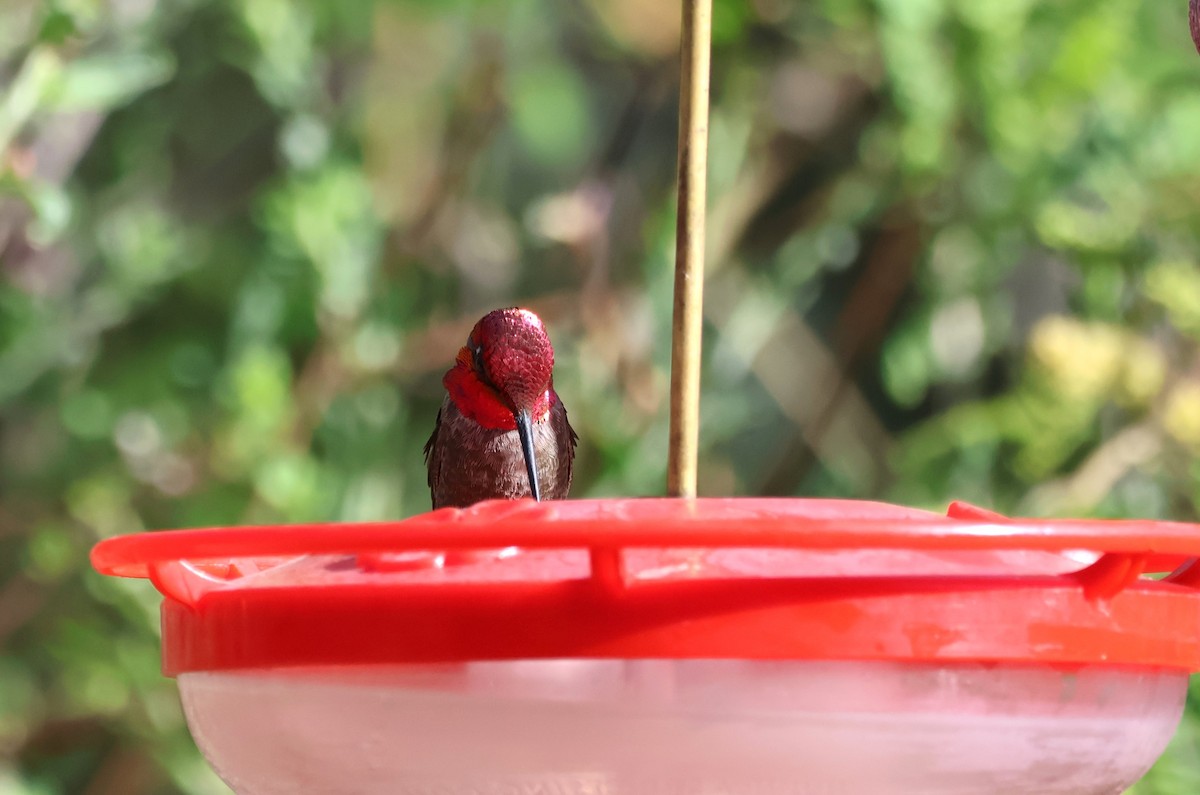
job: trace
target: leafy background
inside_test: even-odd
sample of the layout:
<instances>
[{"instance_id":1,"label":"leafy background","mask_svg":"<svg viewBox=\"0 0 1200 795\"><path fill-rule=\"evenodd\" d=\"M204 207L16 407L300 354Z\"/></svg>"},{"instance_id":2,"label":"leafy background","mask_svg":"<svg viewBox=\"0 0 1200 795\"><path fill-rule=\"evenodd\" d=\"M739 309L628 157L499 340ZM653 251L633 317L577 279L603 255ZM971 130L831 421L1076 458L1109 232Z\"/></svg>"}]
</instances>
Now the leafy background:
<instances>
[{"instance_id":1,"label":"leafy background","mask_svg":"<svg viewBox=\"0 0 1200 795\"><path fill-rule=\"evenodd\" d=\"M99 538L146 529L218 524L402 517L428 508L420 449L433 424L443 372L472 322L487 308L521 302L545 316L558 348L557 386L582 437L576 496L660 494L664 480L677 79L677 4L629 0L364 0L4 0L0 5L0 603L0 793L223 793L185 731L172 682L158 675L157 596L145 583L100 578L85 555ZM1135 0L716 0L702 493L873 497L940 509L953 497L1018 514L1198 518L1200 423L1200 70L1181 4ZM1200 793L1200 711L1191 706L1172 747L1135 793Z\"/></svg>"}]
</instances>

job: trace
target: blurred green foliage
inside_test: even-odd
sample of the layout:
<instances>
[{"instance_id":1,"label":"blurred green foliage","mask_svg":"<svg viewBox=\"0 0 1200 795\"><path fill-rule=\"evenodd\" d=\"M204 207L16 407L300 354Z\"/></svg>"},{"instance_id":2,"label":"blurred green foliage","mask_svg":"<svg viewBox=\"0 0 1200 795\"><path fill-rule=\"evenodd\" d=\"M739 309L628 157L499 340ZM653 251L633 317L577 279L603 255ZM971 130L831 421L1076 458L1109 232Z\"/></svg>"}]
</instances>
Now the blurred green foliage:
<instances>
[{"instance_id":1,"label":"blurred green foliage","mask_svg":"<svg viewBox=\"0 0 1200 795\"><path fill-rule=\"evenodd\" d=\"M0 14L0 596L0 793L214 793L226 791L194 753L170 682L158 675L157 596L146 584L99 578L87 566L87 551L99 538L158 527L400 517L428 507L421 453L440 399L440 377L472 322L488 308L522 302L546 317L558 348L557 386L582 437L575 495L654 495L664 483L677 81L675 4L619 0L473 2L256 0L6 0ZM716 0L702 492L875 497L940 508L953 496L1011 513L1196 518L1200 512L1200 271L1200 73L1181 4L1125 0ZM1191 707L1173 746L1135 793L1169 795L1200 793L1200 712Z\"/></svg>"}]
</instances>

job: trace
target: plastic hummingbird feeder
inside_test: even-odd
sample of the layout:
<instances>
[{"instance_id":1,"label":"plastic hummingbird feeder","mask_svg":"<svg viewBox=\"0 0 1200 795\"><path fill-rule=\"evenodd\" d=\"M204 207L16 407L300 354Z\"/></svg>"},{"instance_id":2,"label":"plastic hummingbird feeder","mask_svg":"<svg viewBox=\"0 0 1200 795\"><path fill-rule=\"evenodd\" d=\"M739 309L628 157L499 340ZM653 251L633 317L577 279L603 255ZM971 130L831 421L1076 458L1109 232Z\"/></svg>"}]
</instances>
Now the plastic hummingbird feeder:
<instances>
[{"instance_id":1,"label":"plastic hummingbird feeder","mask_svg":"<svg viewBox=\"0 0 1200 795\"><path fill-rule=\"evenodd\" d=\"M192 735L217 771L239 793L887 793L1120 793L1146 771L1165 747L1182 714L1189 672L1200 668L1200 593L1187 562L1200 554L1200 528L1156 521L1013 521L958 504L945 516L877 503L788 499L494 501L388 523L169 531L109 539L94 549L93 562L103 573L149 578L162 593L164 671L177 678ZM1165 580L1141 579L1141 571L1177 571Z\"/></svg>"},{"instance_id":2,"label":"plastic hummingbird feeder","mask_svg":"<svg viewBox=\"0 0 1200 795\"><path fill-rule=\"evenodd\" d=\"M880 503L791 499L694 499L710 1L685 0L678 239L669 492L678 499L487 502L386 523L229 528L156 532L106 540L93 549L93 565L104 574L149 578L162 594L163 669L177 680L189 726L204 755L239 795L510 794L792 793L1117 795L1141 776L1162 752L1182 716L1189 674L1200 667L1200 527L1163 522L1015 520L956 503L945 516Z\"/></svg>"}]
</instances>

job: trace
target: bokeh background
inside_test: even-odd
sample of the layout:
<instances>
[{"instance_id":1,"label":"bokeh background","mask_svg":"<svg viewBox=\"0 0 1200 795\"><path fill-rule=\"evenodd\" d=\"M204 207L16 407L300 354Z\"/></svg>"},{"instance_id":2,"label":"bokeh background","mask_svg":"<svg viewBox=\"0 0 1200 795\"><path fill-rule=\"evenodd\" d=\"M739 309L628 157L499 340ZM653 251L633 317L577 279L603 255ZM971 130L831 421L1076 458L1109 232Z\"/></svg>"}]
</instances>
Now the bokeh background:
<instances>
[{"instance_id":1,"label":"bokeh background","mask_svg":"<svg viewBox=\"0 0 1200 795\"><path fill-rule=\"evenodd\" d=\"M581 436L575 496L652 495L664 488L673 245L678 4L640 0L295 0L0 0L0 795L226 793L198 757L183 725L173 683L158 674L157 596L147 584L99 578L86 564L90 545L113 534L179 526L403 517L428 508L421 448L433 426L443 373L474 320L490 307L523 303L544 315L558 349L556 385ZM1015 514L1200 518L1200 272L1200 62L1187 35L1185 3L1142 0L716 0L701 493L871 497L942 509L952 497ZM1191 707L1170 751L1135 792L1139 795L1200 793L1200 710Z\"/></svg>"}]
</instances>

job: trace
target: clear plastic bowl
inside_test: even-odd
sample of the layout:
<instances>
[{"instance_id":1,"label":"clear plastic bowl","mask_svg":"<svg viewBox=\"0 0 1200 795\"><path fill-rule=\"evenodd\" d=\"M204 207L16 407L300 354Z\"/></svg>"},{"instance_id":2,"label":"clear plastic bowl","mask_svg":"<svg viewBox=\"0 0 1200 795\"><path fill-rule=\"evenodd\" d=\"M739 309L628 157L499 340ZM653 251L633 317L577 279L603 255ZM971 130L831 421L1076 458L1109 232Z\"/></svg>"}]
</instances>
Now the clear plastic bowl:
<instances>
[{"instance_id":1,"label":"clear plastic bowl","mask_svg":"<svg viewBox=\"0 0 1200 795\"><path fill-rule=\"evenodd\" d=\"M240 795L573 795L687 793L873 793L877 795L992 795L1017 792L1044 795L1118 795L1145 773L1165 748L1182 715L1188 677L1181 671L1090 666L1072 670L981 664L938 665L728 660L589 660L574 659L300 670L186 673L177 678L192 735L216 770Z\"/></svg>"}]
</instances>

